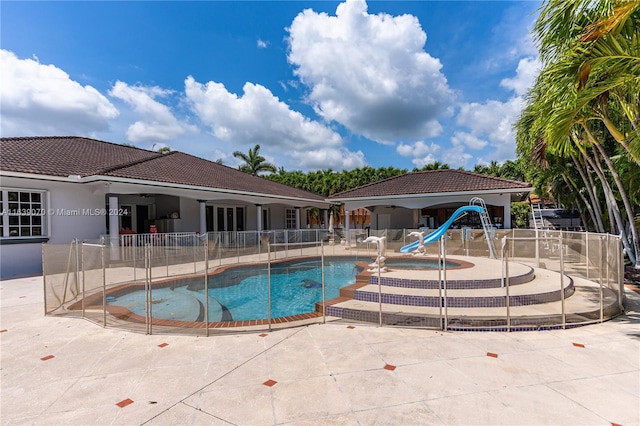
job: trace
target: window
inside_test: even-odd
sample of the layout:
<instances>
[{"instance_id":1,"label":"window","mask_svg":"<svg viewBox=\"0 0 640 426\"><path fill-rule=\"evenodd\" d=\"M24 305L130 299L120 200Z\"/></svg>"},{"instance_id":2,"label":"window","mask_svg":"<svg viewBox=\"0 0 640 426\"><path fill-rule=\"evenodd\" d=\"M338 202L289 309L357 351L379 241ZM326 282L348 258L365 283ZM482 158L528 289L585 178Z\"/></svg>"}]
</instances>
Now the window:
<instances>
[{"instance_id":1,"label":"window","mask_svg":"<svg viewBox=\"0 0 640 426\"><path fill-rule=\"evenodd\" d=\"M0 202L2 209L0 217L0 227L1 231L0 236L5 237L39 237L45 235L45 216L46 212L44 203L45 193L40 191L16 190L0 190Z\"/></svg>"},{"instance_id":2,"label":"window","mask_svg":"<svg viewBox=\"0 0 640 426\"><path fill-rule=\"evenodd\" d=\"M286 229L296 229L296 210L294 209L286 209L285 216L285 225Z\"/></svg>"}]
</instances>

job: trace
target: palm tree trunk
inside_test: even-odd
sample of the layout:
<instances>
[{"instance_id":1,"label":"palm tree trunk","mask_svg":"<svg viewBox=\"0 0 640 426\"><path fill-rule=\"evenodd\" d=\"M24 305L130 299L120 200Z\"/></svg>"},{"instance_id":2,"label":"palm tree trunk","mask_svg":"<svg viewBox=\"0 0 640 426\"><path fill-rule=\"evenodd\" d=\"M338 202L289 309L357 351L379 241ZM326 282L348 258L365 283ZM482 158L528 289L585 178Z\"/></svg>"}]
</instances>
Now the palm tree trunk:
<instances>
[{"instance_id":1,"label":"palm tree trunk","mask_svg":"<svg viewBox=\"0 0 640 426\"><path fill-rule=\"evenodd\" d=\"M564 179L568 186L572 187L581 200L583 204L586 208L588 212L592 222L595 226L596 221L592 206L583 194L579 190L579 189L574 181L565 175L563 175L563 179ZM587 224L586 218L583 214L583 211L581 211L581 216L584 223Z\"/></svg>"},{"instance_id":2,"label":"palm tree trunk","mask_svg":"<svg viewBox=\"0 0 640 426\"><path fill-rule=\"evenodd\" d=\"M585 158L591 165L601 181L605 196L605 199L614 219L624 247L632 263L636 266L636 258L635 253L629 243L626 231L615 197L603 171L601 163L596 152L594 151L594 158L592 159L585 154Z\"/></svg>"},{"instance_id":3,"label":"palm tree trunk","mask_svg":"<svg viewBox=\"0 0 640 426\"><path fill-rule=\"evenodd\" d=\"M627 216L627 219L630 224L630 228L632 239L632 245L635 257L636 257L635 268L640 270L640 249L637 230L635 226L633 211L623 184L610 158L599 143L594 144L607 165L617 187L623 202Z\"/></svg>"},{"instance_id":4,"label":"palm tree trunk","mask_svg":"<svg viewBox=\"0 0 640 426\"><path fill-rule=\"evenodd\" d=\"M594 195L595 199L595 203L596 213L601 219L604 218L604 211L602 206L600 197L598 197L597 192L597 186L592 173L590 169L592 169L590 165L586 161L585 167L588 179L590 183L589 187ZM603 225L600 232L605 232L604 222L601 221Z\"/></svg>"},{"instance_id":5,"label":"palm tree trunk","mask_svg":"<svg viewBox=\"0 0 640 426\"><path fill-rule=\"evenodd\" d=\"M570 155L573 161L576 169L580 175L582 179L590 200L589 203L580 192L577 187L576 190L580 195L583 199L586 207L591 217L592 221L598 232L604 232L604 228L601 216L601 212L595 210L600 210L592 186L590 186L589 181L582 167L582 165L574 155Z\"/></svg>"}]
</instances>

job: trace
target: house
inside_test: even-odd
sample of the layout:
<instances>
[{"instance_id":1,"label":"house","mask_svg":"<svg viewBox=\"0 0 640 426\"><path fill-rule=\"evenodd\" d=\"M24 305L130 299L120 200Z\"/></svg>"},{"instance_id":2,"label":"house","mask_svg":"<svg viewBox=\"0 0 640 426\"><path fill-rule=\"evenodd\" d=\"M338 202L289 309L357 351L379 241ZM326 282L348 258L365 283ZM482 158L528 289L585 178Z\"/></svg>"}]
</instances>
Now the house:
<instances>
[{"instance_id":1,"label":"house","mask_svg":"<svg viewBox=\"0 0 640 426\"><path fill-rule=\"evenodd\" d=\"M332 204L318 195L245 173L233 168L177 151L162 154L133 147L80 137L19 137L0 139L0 201L2 212L0 219L0 276L38 272L41 268L41 243L68 244L72 239L95 240L107 233L114 239L121 233L148 233L153 225L158 232L257 231L272 229L298 229L306 227L306 210L311 208L326 209Z\"/></svg>"},{"instance_id":2,"label":"house","mask_svg":"<svg viewBox=\"0 0 640 426\"><path fill-rule=\"evenodd\" d=\"M372 229L397 229L427 227L433 229L438 227L446 221L458 207L468 204L473 197L480 197L485 201L490 219L496 227L507 229L511 228L510 202L523 200L532 189L530 184L523 182L483 175L461 170L435 170L409 173L366 185L330 196L331 201L343 203L346 211L344 227L347 231L350 227L348 211L365 207L371 214L370 225ZM456 226L482 227L478 215L467 215L456 222Z\"/></svg>"}]
</instances>

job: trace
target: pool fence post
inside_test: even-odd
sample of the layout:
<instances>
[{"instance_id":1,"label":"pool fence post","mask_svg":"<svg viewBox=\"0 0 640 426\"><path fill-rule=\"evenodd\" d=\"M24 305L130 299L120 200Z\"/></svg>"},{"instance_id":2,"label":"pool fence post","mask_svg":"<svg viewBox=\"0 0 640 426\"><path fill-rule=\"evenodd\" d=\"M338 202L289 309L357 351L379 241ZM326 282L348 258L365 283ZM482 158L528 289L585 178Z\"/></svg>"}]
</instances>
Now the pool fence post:
<instances>
[{"instance_id":1,"label":"pool fence post","mask_svg":"<svg viewBox=\"0 0 640 426\"><path fill-rule=\"evenodd\" d=\"M86 290L85 285L84 252L84 245L81 253L82 259L82 301L81 305L82 309L82 317L85 318L85 308ZM76 274L77 276L79 264L78 261L78 240L76 237L75 241L76 247Z\"/></svg>"},{"instance_id":2,"label":"pool fence post","mask_svg":"<svg viewBox=\"0 0 640 426\"><path fill-rule=\"evenodd\" d=\"M167 249L168 247L166 244L164 250L165 254L166 272L166 276L169 277L169 253ZM148 243L147 245L147 249L150 253L150 249ZM150 258L150 255L149 256Z\"/></svg>"},{"instance_id":3,"label":"pool fence post","mask_svg":"<svg viewBox=\"0 0 640 426\"><path fill-rule=\"evenodd\" d=\"M206 336L209 337L209 304L208 281L208 236L209 235L205 234L204 247L204 253L205 257L204 262L204 278L205 300L205 318Z\"/></svg>"},{"instance_id":4,"label":"pool fence post","mask_svg":"<svg viewBox=\"0 0 640 426\"><path fill-rule=\"evenodd\" d=\"M240 248L238 240L238 233L237 231L233 231L235 234L233 240L235 244L236 247L237 263L240 263Z\"/></svg>"},{"instance_id":5,"label":"pool fence post","mask_svg":"<svg viewBox=\"0 0 640 426\"><path fill-rule=\"evenodd\" d=\"M102 243L100 246L100 252L102 267L103 292L103 315L104 327L107 328L106 301L106 276L105 255L104 246Z\"/></svg>"},{"instance_id":6,"label":"pool fence post","mask_svg":"<svg viewBox=\"0 0 640 426\"><path fill-rule=\"evenodd\" d=\"M198 234L196 233L194 234L193 235L193 241L192 241L194 265L194 275L197 271L197 252Z\"/></svg>"},{"instance_id":7,"label":"pool fence post","mask_svg":"<svg viewBox=\"0 0 640 426\"><path fill-rule=\"evenodd\" d=\"M43 270L43 302L44 314L46 317L47 311L47 290L46 269L47 271L46 265L45 246L45 242L41 243L41 251Z\"/></svg>"},{"instance_id":8,"label":"pool fence post","mask_svg":"<svg viewBox=\"0 0 640 426\"><path fill-rule=\"evenodd\" d=\"M606 278L606 288L610 288L611 284L611 279L610 281L611 274L610 268L611 250L610 251L611 242L610 244L611 239L611 235L607 233L606 242L605 258L606 272L605 274Z\"/></svg>"},{"instance_id":9,"label":"pool fence post","mask_svg":"<svg viewBox=\"0 0 640 426\"><path fill-rule=\"evenodd\" d=\"M267 257L268 255L267 264L267 288L268 320L268 328L270 332L272 330L271 317L272 312L271 311L271 269L270 242L267 242Z\"/></svg>"},{"instance_id":10,"label":"pool fence post","mask_svg":"<svg viewBox=\"0 0 640 426\"><path fill-rule=\"evenodd\" d=\"M150 273L151 265L149 253L149 247L147 243L144 247L145 263L145 318L146 334L150 334L150 326L149 322L150 316L150 307L151 303L150 296Z\"/></svg>"},{"instance_id":11,"label":"pool fence post","mask_svg":"<svg viewBox=\"0 0 640 426\"><path fill-rule=\"evenodd\" d=\"M381 279L381 268L383 263L381 259L382 257L382 244L381 240L377 242L378 262L377 269L378 281L378 285L379 307L379 327L382 327L383 320L382 305Z\"/></svg>"},{"instance_id":12,"label":"pool fence post","mask_svg":"<svg viewBox=\"0 0 640 426\"><path fill-rule=\"evenodd\" d=\"M540 263L539 244L540 244L539 237L539 231L537 227L536 225L535 234L535 247L536 267L540 269ZM534 225L536 220L535 217L535 213L534 216Z\"/></svg>"},{"instance_id":13,"label":"pool fence post","mask_svg":"<svg viewBox=\"0 0 640 426\"><path fill-rule=\"evenodd\" d=\"M289 231L285 229L284 232L285 253L285 258L288 258L288 247L289 237L288 233Z\"/></svg>"},{"instance_id":14,"label":"pool fence post","mask_svg":"<svg viewBox=\"0 0 640 426\"><path fill-rule=\"evenodd\" d=\"M442 291L442 270L443 266L442 261L442 245L440 241L438 243L438 292L439 322L440 328L444 330L443 311L443 305L444 303Z\"/></svg>"},{"instance_id":15,"label":"pool fence post","mask_svg":"<svg viewBox=\"0 0 640 426\"><path fill-rule=\"evenodd\" d=\"M566 329L566 317L565 302L564 279L564 256L563 243L562 230L559 234L558 240L560 255L560 288L562 316L562 329Z\"/></svg>"},{"instance_id":16,"label":"pool fence post","mask_svg":"<svg viewBox=\"0 0 640 426\"><path fill-rule=\"evenodd\" d=\"M68 259L67 264L65 277L64 284L64 289L63 291L61 305L63 305L66 301L67 294L67 290L69 285L69 278L72 260L74 252L74 246L75 240L72 241L69 247ZM76 261L75 269L76 269L73 275L77 278L78 270L79 266ZM76 292L80 285L79 280L78 282L76 278L75 284ZM43 263L43 268L45 267ZM43 270L44 275L44 269Z\"/></svg>"},{"instance_id":17,"label":"pool fence post","mask_svg":"<svg viewBox=\"0 0 640 426\"><path fill-rule=\"evenodd\" d=\"M441 239L443 258L443 277L444 299L444 330L447 331L448 329L448 296L447 285L447 281L446 250L446 237L444 234Z\"/></svg>"},{"instance_id":18,"label":"pool fence post","mask_svg":"<svg viewBox=\"0 0 640 426\"><path fill-rule=\"evenodd\" d=\"M137 280L136 261L137 248L138 244L135 244L133 247L133 280L135 281ZM136 241L136 243L139 243L139 241Z\"/></svg>"},{"instance_id":19,"label":"pool fence post","mask_svg":"<svg viewBox=\"0 0 640 426\"><path fill-rule=\"evenodd\" d=\"M508 240L506 236L502 239L503 264L503 268L504 278L503 285L505 286L506 294L505 302L506 310L506 316L507 332L511 331L510 305L510 299L509 284L510 286L509 277L509 264L507 252L508 248Z\"/></svg>"},{"instance_id":20,"label":"pool fence post","mask_svg":"<svg viewBox=\"0 0 640 426\"><path fill-rule=\"evenodd\" d=\"M586 263L586 279L589 280L589 271L590 267L589 262L589 237L588 239L589 234L588 229L585 233L585 250L586 260L585 265Z\"/></svg>"},{"instance_id":21,"label":"pool fence post","mask_svg":"<svg viewBox=\"0 0 640 426\"><path fill-rule=\"evenodd\" d=\"M149 262L150 267L149 268L149 334L152 335L153 319L153 298L152 275L152 246L147 243ZM167 272L168 275L168 269Z\"/></svg>"},{"instance_id":22,"label":"pool fence post","mask_svg":"<svg viewBox=\"0 0 640 426\"><path fill-rule=\"evenodd\" d=\"M622 242L620 237L616 237L616 256L618 268L618 279L617 283L618 293L618 307L621 313L624 309L625 296L624 292L625 290L624 283L624 263L622 249Z\"/></svg>"},{"instance_id":23,"label":"pool fence post","mask_svg":"<svg viewBox=\"0 0 640 426\"><path fill-rule=\"evenodd\" d=\"M603 255L603 240L604 236L603 235L599 235L599 263L598 261L599 267L599 282L602 286L604 280L603 273L602 263Z\"/></svg>"},{"instance_id":24,"label":"pool fence post","mask_svg":"<svg viewBox=\"0 0 640 426\"><path fill-rule=\"evenodd\" d=\"M605 271L604 275L606 278L607 288L609 288L609 280L610 276L609 265L610 254L609 249L609 235L607 235L607 242L605 247L604 256L604 261Z\"/></svg>"},{"instance_id":25,"label":"pool fence post","mask_svg":"<svg viewBox=\"0 0 640 426\"><path fill-rule=\"evenodd\" d=\"M75 258L76 262L75 275L75 279L76 285L78 285L80 281L80 275L79 277L81 265L80 260L80 255L79 251L80 249L78 246L78 238L74 238L73 242L75 246ZM83 299L84 297L84 289L83 291ZM83 312L83 317L84 315L84 310ZM84 269L83 272L84 274Z\"/></svg>"},{"instance_id":26,"label":"pool fence post","mask_svg":"<svg viewBox=\"0 0 640 426\"><path fill-rule=\"evenodd\" d=\"M599 294L600 300L600 308L599 306L600 314L600 322L604 322L604 289L605 283L604 285L604 280L601 280L600 285L600 296ZM609 271L608 262L608 236L604 237L601 237L601 246L605 237L607 240L607 244L606 249L601 257L601 266L603 261L606 266L606 271L605 275L607 280L608 285L608 275ZM601 249L601 253L603 252Z\"/></svg>"},{"instance_id":27,"label":"pool fence post","mask_svg":"<svg viewBox=\"0 0 640 426\"><path fill-rule=\"evenodd\" d=\"M323 324L326 324L326 306L325 279L325 275L324 252L324 245L322 240L320 240L321 256L321 269L322 291L322 304Z\"/></svg>"}]
</instances>

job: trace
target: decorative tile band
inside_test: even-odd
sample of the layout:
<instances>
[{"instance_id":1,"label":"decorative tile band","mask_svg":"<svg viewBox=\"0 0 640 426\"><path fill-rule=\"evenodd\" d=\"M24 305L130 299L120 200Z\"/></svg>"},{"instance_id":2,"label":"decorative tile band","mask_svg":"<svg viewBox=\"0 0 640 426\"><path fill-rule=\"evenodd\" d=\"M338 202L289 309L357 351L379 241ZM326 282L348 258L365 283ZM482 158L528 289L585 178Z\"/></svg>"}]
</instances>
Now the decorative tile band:
<instances>
[{"instance_id":1,"label":"decorative tile band","mask_svg":"<svg viewBox=\"0 0 640 426\"><path fill-rule=\"evenodd\" d=\"M506 307L506 295L498 296L475 296L472 295L463 297L446 297L447 306L453 308ZM382 303L396 305L413 306L434 307L445 306L444 297L434 296L425 296L381 293ZM510 295L509 300L509 306L522 306L549 303L561 300L561 290L535 294L519 295ZM379 303L380 299L378 292L355 290L353 296L355 300ZM573 280L571 277L564 275L569 281L568 285L564 288L564 297L568 299L575 291Z\"/></svg>"},{"instance_id":2,"label":"decorative tile band","mask_svg":"<svg viewBox=\"0 0 640 426\"><path fill-rule=\"evenodd\" d=\"M446 329L452 331L492 332L557 330L563 328L562 323L563 319L561 314L520 317L515 316L510 318L510 325L506 317L498 318L474 317L447 317ZM434 315L391 314L382 312L382 321L383 325L420 327L439 329L445 329L445 318ZM335 317L339 317L343 319L378 324L380 319L378 311L363 311L335 306L327 306L327 314ZM599 309L577 314L566 314L564 329L575 328L585 324L598 321L599 315ZM616 315L615 309L607 309L606 319L610 319Z\"/></svg>"},{"instance_id":3,"label":"decorative tile band","mask_svg":"<svg viewBox=\"0 0 640 426\"><path fill-rule=\"evenodd\" d=\"M428 289L436 289L440 287L441 281L437 280L415 280L399 278L393 278L381 276L380 281L381 285L394 287ZM492 279L464 280L447 280L447 288L452 289L475 289L498 288L503 286L503 282L502 278L496 278ZM527 273L509 278L509 286L518 285L527 283L535 279L534 269L529 267L529 271ZM378 276L372 275L369 279L370 284L378 285Z\"/></svg>"}]
</instances>

